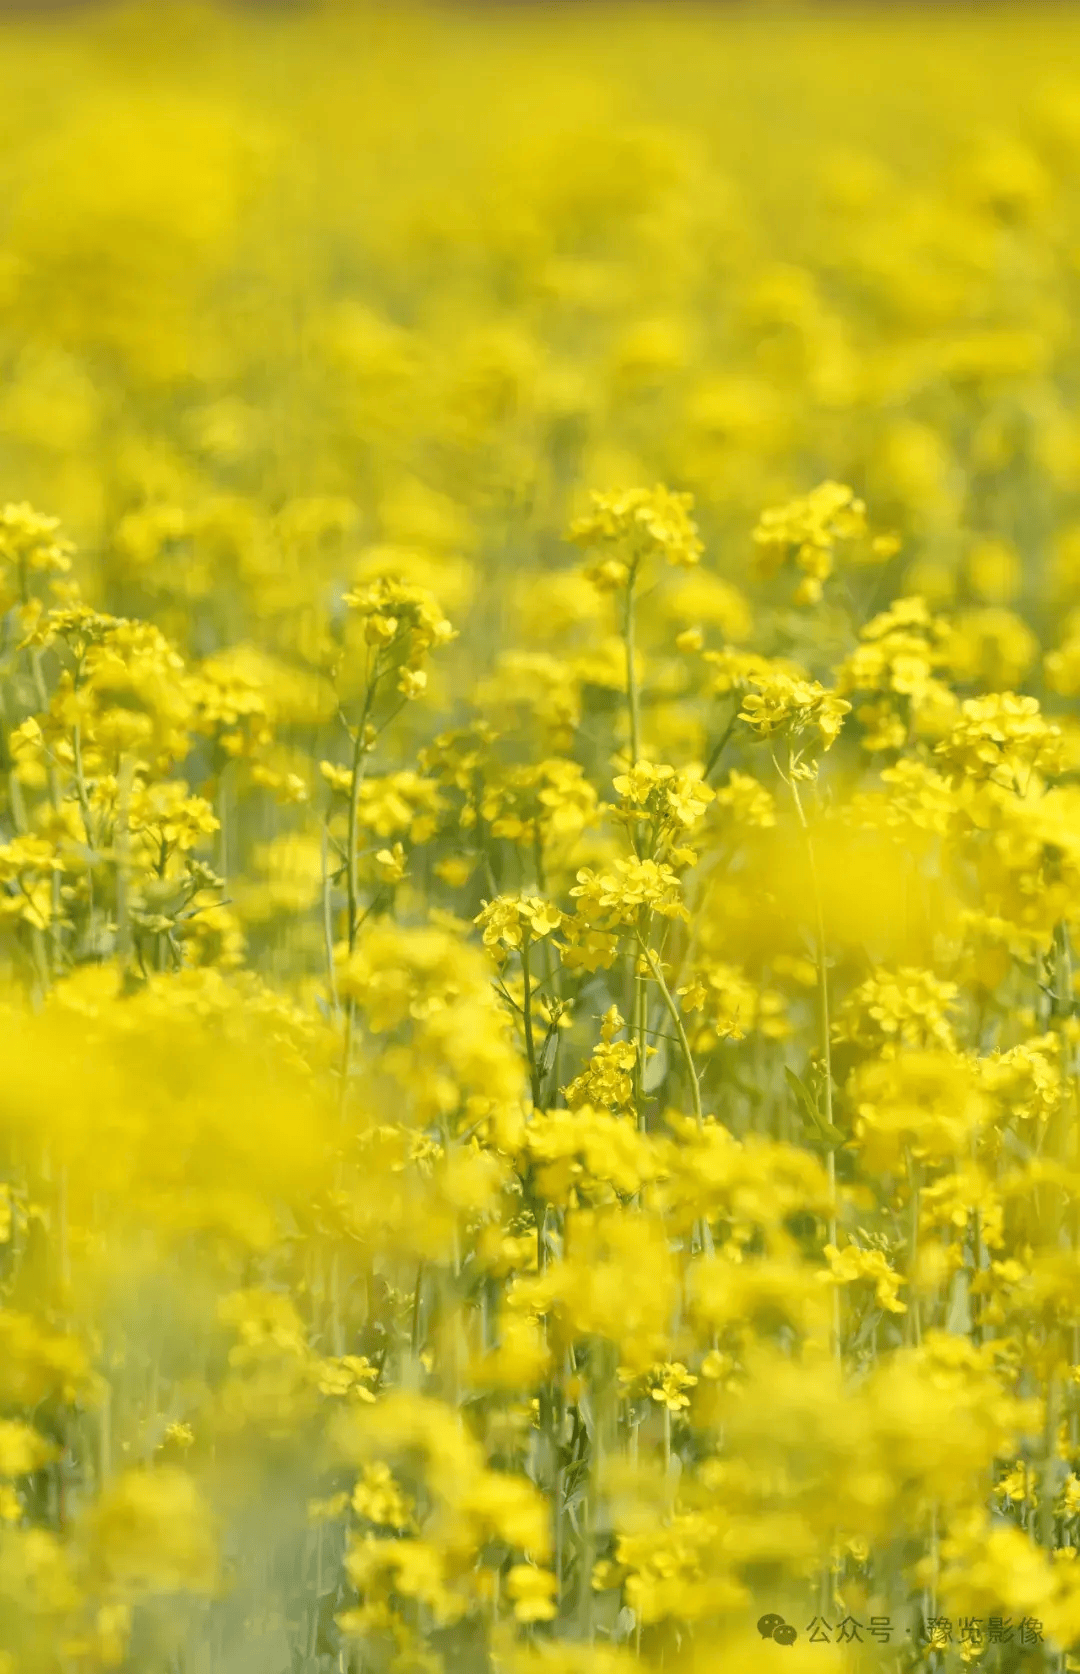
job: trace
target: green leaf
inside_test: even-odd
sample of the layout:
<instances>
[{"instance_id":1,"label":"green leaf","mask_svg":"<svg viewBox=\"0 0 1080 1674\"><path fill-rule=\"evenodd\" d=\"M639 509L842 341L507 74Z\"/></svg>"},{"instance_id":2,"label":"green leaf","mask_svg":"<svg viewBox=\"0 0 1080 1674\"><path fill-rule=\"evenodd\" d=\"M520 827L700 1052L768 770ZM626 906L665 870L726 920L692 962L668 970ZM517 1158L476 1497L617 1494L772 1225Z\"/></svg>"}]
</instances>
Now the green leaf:
<instances>
[{"instance_id":1,"label":"green leaf","mask_svg":"<svg viewBox=\"0 0 1080 1674\"><path fill-rule=\"evenodd\" d=\"M799 1076L791 1068L785 1067L785 1077L798 1105L814 1130L818 1138L829 1148L837 1148L845 1143L846 1137L835 1125L829 1122L820 1114L817 1102Z\"/></svg>"}]
</instances>

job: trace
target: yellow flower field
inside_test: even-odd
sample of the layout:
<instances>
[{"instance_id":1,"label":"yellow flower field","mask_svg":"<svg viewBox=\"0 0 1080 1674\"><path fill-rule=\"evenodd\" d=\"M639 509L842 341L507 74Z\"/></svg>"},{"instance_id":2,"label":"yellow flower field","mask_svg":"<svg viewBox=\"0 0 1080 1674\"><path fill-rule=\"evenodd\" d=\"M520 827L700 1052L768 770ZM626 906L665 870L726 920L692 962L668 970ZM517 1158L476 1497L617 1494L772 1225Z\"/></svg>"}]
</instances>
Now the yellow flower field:
<instances>
[{"instance_id":1,"label":"yellow flower field","mask_svg":"<svg viewBox=\"0 0 1080 1674\"><path fill-rule=\"evenodd\" d=\"M706 5L413 8L340 3L304 8L107 7L0 30L0 1674L727 1674L1080 1669L1080 25L1066 8L793 11Z\"/></svg>"}]
</instances>

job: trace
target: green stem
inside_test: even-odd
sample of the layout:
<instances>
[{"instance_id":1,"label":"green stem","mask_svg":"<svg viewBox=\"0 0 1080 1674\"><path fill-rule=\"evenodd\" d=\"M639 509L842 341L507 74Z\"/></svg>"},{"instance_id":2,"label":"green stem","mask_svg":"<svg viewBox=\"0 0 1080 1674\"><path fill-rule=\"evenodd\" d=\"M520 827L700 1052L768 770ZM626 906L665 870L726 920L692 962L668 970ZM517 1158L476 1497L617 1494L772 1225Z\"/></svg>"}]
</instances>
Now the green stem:
<instances>
[{"instance_id":1,"label":"green stem","mask_svg":"<svg viewBox=\"0 0 1080 1674\"><path fill-rule=\"evenodd\" d=\"M915 1271L918 1254L919 1238L920 1195L918 1175L910 1150L906 1148L906 1156L911 1202L910 1206L909 1263L911 1298L908 1317L916 1346L921 1345L921 1314L919 1298L915 1287L916 1275Z\"/></svg>"},{"instance_id":2,"label":"green stem","mask_svg":"<svg viewBox=\"0 0 1080 1674\"><path fill-rule=\"evenodd\" d=\"M328 829L324 821L322 836L322 895L324 948L327 965L328 980L335 1015L340 1013L340 1003L337 985L333 938L333 925L328 848Z\"/></svg>"},{"instance_id":3,"label":"green stem","mask_svg":"<svg viewBox=\"0 0 1080 1674\"><path fill-rule=\"evenodd\" d=\"M371 746L368 739L368 722L381 677L378 655L370 666L363 706L354 737L350 785L346 869L348 909L348 947L350 954L355 946L359 926L357 912L359 892L358 875L358 814L359 792L365 777ZM384 730L392 716L378 730Z\"/></svg>"},{"instance_id":4,"label":"green stem","mask_svg":"<svg viewBox=\"0 0 1080 1674\"><path fill-rule=\"evenodd\" d=\"M788 781L797 814L806 842L816 929L821 1047L825 1079L826 1119L831 1127L833 1121L833 1082L831 1048L831 1032L826 960L826 942L823 910L814 850L809 826L795 779L790 777ZM835 1243L835 1230L829 1235Z\"/></svg>"},{"instance_id":5,"label":"green stem","mask_svg":"<svg viewBox=\"0 0 1080 1674\"><path fill-rule=\"evenodd\" d=\"M74 773L77 798L85 829L86 844L91 856L88 872L88 906L90 939L93 944L94 918L93 856L95 848L88 789L86 780L82 750L81 726L75 722L72 737Z\"/></svg>"},{"instance_id":6,"label":"green stem","mask_svg":"<svg viewBox=\"0 0 1080 1674\"><path fill-rule=\"evenodd\" d=\"M712 751L705 768L703 778L707 782L718 763L738 721L741 704L736 700L732 714L724 730Z\"/></svg>"},{"instance_id":7,"label":"green stem","mask_svg":"<svg viewBox=\"0 0 1080 1674\"><path fill-rule=\"evenodd\" d=\"M669 989L657 960L638 932L637 942L648 964L652 975L658 986L663 1002L676 1031L688 1077L694 1114L699 1127L703 1127L703 1114L699 1079L680 1011Z\"/></svg>"},{"instance_id":8,"label":"green stem","mask_svg":"<svg viewBox=\"0 0 1080 1674\"><path fill-rule=\"evenodd\" d=\"M60 925L60 874L54 872L52 878L52 892L50 932L53 960L53 972L58 975L62 967L62 935ZM49 709L49 699L43 673L40 652L35 649L30 651L30 663L34 686L42 714L47 716ZM59 774L54 764L46 770L50 801L54 811L59 814L62 803ZM24 588L24 603L29 600Z\"/></svg>"},{"instance_id":9,"label":"green stem","mask_svg":"<svg viewBox=\"0 0 1080 1674\"><path fill-rule=\"evenodd\" d=\"M541 1103L541 1088L535 1048L535 1043L531 1010L531 998L532 992L529 962L529 939L527 933L523 937L520 954L523 982L523 1019L526 1053L528 1062L533 1106L534 1110L539 1111Z\"/></svg>"},{"instance_id":10,"label":"green stem","mask_svg":"<svg viewBox=\"0 0 1080 1674\"><path fill-rule=\"evenodd\" d=\"M634 600L635 571L631 569L626 586L624 608L623 631L626 653L626 671L629 714L631 767L640 759L640 724L639 701L635 663L635 623Z\"/></svg>"},{"instance_id":11,"label":"green stem","mask_svg":"<svg viewBox=\"0 0 1080 1674\"><path fill-rule=\"evenodd\" d=\"M130 802L135 772L134 758L125 755L119 766L114 841L116 876L117 917L116 948L118 958L123 962L130 956L132 945L130 910L131 837L130 828Z\"/></svg>"},{"instance_id":12,"label":"green stem","mask_svg":"<svg viewBox=\"0 0 1080 1674\"><path fill-rule=\"evenodd\" d=\"M635 999L637 1015L637 1047L634 1064L635 1090L639 1129L644 1132L647 1128L644 1081L647 1058L648 999L645 980L635 972Z\"/></svg>"},{"instance_id":13,"label":"green stem","mask_svg":"<svg viewBox=\"0 0 1080 1674\"><path fill-rule=\"evenodd\" d=\"M1055 1501L1058 1489L1058 1470L1057 1459L1061 1385L1055 1369L1051 1369L1047 1379L1042 1468L1040 1486L1038 1516L1038 1541L1049 1552L1054 1545Z\"/></svg>"},{"instance_id":14,"label":"green stem","mask_svg":"<svg viewBox=\"0 0 1080 1674\"><path fill-rule=\"evenodd\" d=\"M230 763L226 760L218 775L216 800L216 811L219 824L217 844L217 868L222 879L227 879L229 874L229 841L230 831L228 774Z\"/></svg>"},{"instance_id":15,"label":"green stem","mask_svg":"<svg viewBox=\"0 0 1080 1674\"><path fill-rule=\"evenodd\" d=\"M810 828L794 776L786 776L799 822L803 832L808 860L815 922L821 1053L824 1074L825 1118L829 1128L833 1127L833 1075L831 1049L831 1031L824 915L815 854ZM834 1149L830 1145L826 1161L829 1201L828 1241L833 1247L837 1245L838 1229L836 1165ZM832 1286L832 1333L834 1358L841 1360L841 1302L839 1286Z\"/></svg>"},{"instance_id":16,"label":"green stem","mask_svg":"<svg viewBox=\"0 0 1080 1674\"><path fill-rule=\"evenodd\" d=\"M347 864L348 948L350 953L354 950L357 936L358 876L358 860L357 845L359 792L366 767L364 748L364 724L361 720L354 742L349 800L347 851Z\"/></svg>"}]
</instances>

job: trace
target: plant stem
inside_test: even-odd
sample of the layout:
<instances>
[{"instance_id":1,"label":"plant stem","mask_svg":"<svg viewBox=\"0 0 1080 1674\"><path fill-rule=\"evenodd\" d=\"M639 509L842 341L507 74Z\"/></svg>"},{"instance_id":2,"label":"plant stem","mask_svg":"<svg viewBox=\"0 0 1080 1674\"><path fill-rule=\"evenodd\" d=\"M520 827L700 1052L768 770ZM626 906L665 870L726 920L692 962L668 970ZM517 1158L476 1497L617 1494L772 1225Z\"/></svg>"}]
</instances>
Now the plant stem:
<instances>
[{"instance_id":1,"label":"plant stem","mask_svg":"<svg viewBox=\"0 0 1080 1674\"><path fill-rule=\"evenodd\" d=\"M1058 1472L1057 1459L1061 1385L1055 1369L1048 1371L1047 1381L1041 1479L1039 1484L1038 1541L1049 1552L1054 1545L1055 1501L1058 1489Z\"/></svg>"},{"instance_id":2,"label":"plant stem","mask_svg":"<svg viewBox=\"0 0 1080 1674\"><path fill-rule=\"evenodd\" d=\"M707 782L720 759L727 744L731 737L739 717L741 705L737 700L729 720L717 743L712 750L704 771L703 778Z\"/></svg>"},{"instance_id":3,"label":"plant stem","mask_svg":"<svg viewBox=\"0 0 1080 1674\"><path fill-rule=\"evenodd\" d=\"M644 1078L647 1061L647 1043L648 1001L645 980L635 973L635 996L637 1035L634 1071L636 1086L636 1096L639 1130L646 1131L648 1125L646 1116Z\"/></svg>"},{"instance_id":4,"label":"plant stem","mask_svg":"<svg viewBox=\"0 0 1080 1674\"><path fill-rule=\"evenodd\" d=\"M912 1292L909 1313L916 1346L921 1343L921 1318L919 1297L915 1287L915 1269L918 1253L920 1194L918 1177L914 1161L908 1148L906 1155L911 1200L909 1241L910 1245L909 1264L910 1283Z\"/></svg>"},{"instance_id":5,"label":"plant stem","mask_svg":"<svg viewBox=\"0 0 1080 1674\"><path fill-rule=\"evenodd\" d=\"M680 1011L669 989L658 962L638 932L637 937L638 944L648 964L652 975L658 986L665 1006L676 1030L688 1077L694 1114L699 1127L703 1127L703 1117L699 1079Z\"/></svg>"},{"instance_id":6,"label":"plant stem","mask_svg":"<svg viewBox=\"0 0 1080 1674\"><path fill-rule=\"evenodd\" d=\"M635 571L632 567L627 580L624 605L623 632L626 654L626 673L629 714L631 766L635 765L640 756L640 714L635 662L635 622L634 599Z\"/></svg>"},{"instance_id":7,"label":"plant stem","mask_svg":"<svg viewBox=\"0 0 1080 1674\"><path fill-rule=\"evenodd\" d=\"M823 910L814 850L810 830L796 781L790 777L788 781L797 815L805 838L809 867L815 922L820 1012L820 1034L825 1083L825 1114L830 1127L833 1122L833 1081L831 1051L831 1032L826 960L826 941ZM831 1171L834 1179L835 1166L830 1152ZM835 1227L829 1236L835 1243Z\"/></svg>"},{"instance_id":8,"label":"plant stem","mask_svg":"<svg viewBox=\"0 0 1080 1674\"><path fill-rule=\"evenodd\" d=\"M815 921L817 973L818 979L820 1041L824 1079L825 1118L829 1127L833 1127L833 1077L831 1047L831 1025L828 986L824 915L812 835L794 775L785 775L791 791L794 805L806 844ZM826 1162L829 1198L829 1217L828 1240L831 1246L837 1246L838 1228L835 1150L829 1146ZM839 1287L833 1286L832 1325L833 1353L839 1363L841 1357L841 1305Z\"/></svg>"},{"instance_id":9,"label":"plant stem","mask_svg":"<svg viewBox=\"0 0 1080 1674\"><path fill-rule=\"evenodd\" d=\"M357 936L358 870L357 840L359 791L366 766L364 751L364 724L363 719L358 727L354 744L349 799L346 880L347 886L348 924L347 938L349 953L354 950Z\"/></svg>"},{"instance_id":10,"label":"plant stem","mask_svg":"<svg viewBox=\"0 0 1080 1674\"><path fill-rule=\"evenodd\" d=\"M536 1057L531 1007L531 976L529 964L529 936L524 933L520 951L523 985L523 1020L526 1052L529 1069L531 1092L534 1111L539 1111L541 1103L541 1091L539 1074Z\"/></svg>"},{"instance_id":11,"label":"plant stem","mask_svg":"<svg viewBox=\"0 0 1080 1674\"><path fill-rule=\"evenodd\" d=\"M332 909L328 849L328 828L324 821L322 836L322 893L324 946L331 997L335 1014L340 1013L340 1003L337 986L334 954Z\"/></svg>"},{"instance_id":12,"label":"plant stem","mask_svg":"<svg viewBox=\"0 0 1080 1674\"><path fill-rule=\"evenodd\" d=\"M136 764L131 756L125 756L119 765L114 839L117 909L116 951L121 963L130 956L132 945L130 917L130 871L131 861L130 802Z\"/></svg>"}]
</instances>

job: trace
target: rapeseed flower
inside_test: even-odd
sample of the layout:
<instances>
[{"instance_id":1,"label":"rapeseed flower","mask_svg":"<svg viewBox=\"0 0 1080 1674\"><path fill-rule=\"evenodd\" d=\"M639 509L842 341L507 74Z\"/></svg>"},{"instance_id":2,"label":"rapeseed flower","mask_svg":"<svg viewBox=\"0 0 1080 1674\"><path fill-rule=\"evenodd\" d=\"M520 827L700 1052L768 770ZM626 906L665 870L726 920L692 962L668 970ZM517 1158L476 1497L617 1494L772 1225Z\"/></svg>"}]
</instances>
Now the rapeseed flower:
<instances>
[{"instance_id":1,"label":"rapeseed flower","mask_svg":"<svg viewBox=\"0 0 1080 1674\"><path fill-rule=\"evenodd\" d=\"M633 9L576 24L340 5L273 20L214 7L168 20L139 7L0 32L6 123L0 395L0 1031L0 1674L292 1669L297 1674L605 1674L888 1660L902 1669L1073 1667L1080 1648L1080 1158L1076 1141L1080 904L1080 437L1074 283L1080 129L1076 24L1061 15L739 19Z\"/></svg>"}]
</instances>

